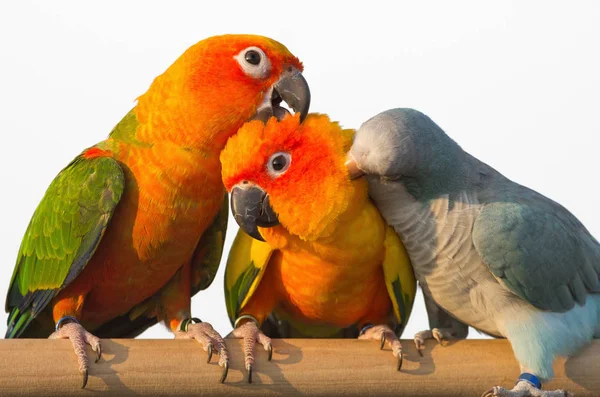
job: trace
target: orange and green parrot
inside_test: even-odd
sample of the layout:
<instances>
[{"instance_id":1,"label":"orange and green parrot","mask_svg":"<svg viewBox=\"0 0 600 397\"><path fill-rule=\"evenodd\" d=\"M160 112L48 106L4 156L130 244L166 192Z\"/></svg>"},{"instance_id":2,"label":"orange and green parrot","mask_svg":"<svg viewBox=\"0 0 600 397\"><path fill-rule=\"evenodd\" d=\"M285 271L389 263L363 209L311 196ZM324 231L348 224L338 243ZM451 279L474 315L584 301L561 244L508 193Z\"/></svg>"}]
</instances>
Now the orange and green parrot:
<instances>
[{"instance_id":1,"label":"orange and green parrot","mask_svg":"<svg viewBox=\"0 0 600 397\"><path fill-rule=\"evenodd\" d=\"M234 329L230 336L244 339L245 366L251 383L254 363L254 349L258 341L271 354L271 341L268 335L280 337L355 337L380 340L382 349L386 340L391 347L399 370L402 363L402 347L398 337L407 323L416 293L416 282L406 250L392 228L387 225L368 196L366 180L350 180L345 163L346 153L352 144L353 130L344 130L325 115L311 114L301 124L299 116L287 116L280 122L272 117L267 124L255 121L248 122L228 142L221 155L223 181L231 196L231 208L240 229L229 254L225 276L226 307Z\"/></svg>"},{"instance_id":2,"label":"orange and green parrot","mask_svg":"<svg viewBox=\"0 0 600 397\"><path fill-rule=\"evenodd\" d=\"M162 322L179 338L195 338L208 352L209 362L214 348L218 350L223 382L227 374L228 356L221 336L209 325L191 316L191 297L211 284L221 259L228 214L227 195L221 180L220 152L229 138L247 121L253 118L265 120L272 116L281 118L287 111L280 105L283 100L303 118L307 114L310 102L309 88L301 73L303 64L283 45L267 37L248 35L223 35L206 39L192 46L152 83L147 92L139 97L136 105L116 126L107 139L83 151L53 180L32 217L19 250L6 301L6 309L9 314L6 338L32 337L69 338L73 344L85 388L88 372L87 343L101 357L100 337L135 337L155 323Z\"/></svg>"}]
</instances>

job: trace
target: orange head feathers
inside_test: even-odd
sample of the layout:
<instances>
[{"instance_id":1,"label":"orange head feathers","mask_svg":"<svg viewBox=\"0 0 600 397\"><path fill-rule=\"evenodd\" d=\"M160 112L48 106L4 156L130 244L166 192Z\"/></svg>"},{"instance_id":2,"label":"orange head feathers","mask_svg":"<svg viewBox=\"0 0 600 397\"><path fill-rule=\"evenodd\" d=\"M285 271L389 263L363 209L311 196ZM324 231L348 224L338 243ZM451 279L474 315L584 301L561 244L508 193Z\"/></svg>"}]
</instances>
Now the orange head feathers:
<instances>
[{"instance_id":1,"label":"orange head feathers","mask_svg":"<svg viewBox=\"0 0 600 397\"><path fill-rule=\"evenodd\" d=\"M326 115L310 114L301 124L298 115L285 117L280 123L273 117L266 125L257 121L246 123L228 142L221 155L223 181L228 191L232 191L232 208L237 221L243 227L240 216L253 206L260 208L257 226L273 226L268 224L269 210L274 211L278 221L288 232L305 240L313 240L330 234L335 228L335 220L346 211L353 199L366 200L366 185L360 181L350 181L345 164L345 155L352 142L353 130L343 130L338 123L332 122ZM251 192L264 191L262 198ZM240 201L236 196L244 196Z\"/></svg>"},{"instance_id":2,"label":"orange head feathers","mask_svg":"<svg viewBox=\"0 0 600 397\"><path fill-rule=\"evenodd\" d=\"M138 141L154 142L165 140L187 147L202 149L207 147L221 149L229 136L235 133L243 123L249 120L259 111L269 111L277 115L282 98L290 107L306 116L310 101L310 93L306 82L300 73L303 69L301 62L284 45L267 37L251 35L224 35L207 38L190 47L161 75L156 78L147 92L138 98L139 102L135 110L137 118L141 125L136 134ZM291 89L296 92L292 96L283 92ZM278 90L281 84L285 89Z\"/></svg>"}]
</instances>

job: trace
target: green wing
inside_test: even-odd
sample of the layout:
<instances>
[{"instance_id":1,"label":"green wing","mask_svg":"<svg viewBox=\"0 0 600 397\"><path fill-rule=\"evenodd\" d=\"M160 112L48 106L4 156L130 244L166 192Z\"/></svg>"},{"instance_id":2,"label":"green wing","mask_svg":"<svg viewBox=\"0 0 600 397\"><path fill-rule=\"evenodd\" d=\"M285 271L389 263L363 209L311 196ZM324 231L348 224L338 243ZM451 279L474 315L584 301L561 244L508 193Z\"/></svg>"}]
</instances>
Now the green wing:
<instances>
[{"instance_id":1,"label":"green wing","mask_svg":"<svg viewBox=\"0 0 600 397\"><path fill-rule=\"evenodd\" d=\"M231 324L233 325L240 312L240 311L254 293L259 284L268 263L274 250L267 243L255 239L249 236L239 229L236 237L232 245L227 262L224 279L225 287L225 295L227 311Z\"/></svg>"},{"instance_id":2,"label":"green wing","mask_svg":"<svg viewBox=\"0 0 600 397\"><path fill-rule=\"evenodd\" d=\"M393 310L396 319L398 323L395 331L399 336L404 329L411 313L416 293L416 281L410 260L407 252L400 239L391 227L388 226L386 230L385 245L385 254L383 262L384 277L389 296L392 302Z\"/></svg>"},{"instance_id":3,"label":"green wing","mask_svg":"<svg viewBox=\"0 0 600 397\"><path fill-rule=\"evenodd\" d=\"M208 288L216 276L222 256L226 234L228 219L229 208L228 201L228 194L225 192L221 209L211 226L205 231L197 246L192 259L192 287L191 294L194 295L199 291Z\"/></svg>"},{"instance_id":4,"label":"green wing","mask_svg":"<svg viewBox=\"0 0 600 397\"><path fill-rule=\"evenodd\" d=\"M10 312L6 338L19 337L31 322L61 290L78 276L85 267L96 250L124 190L124 174L116 160L108 157L98 157L89 159L79 156L62 170L50 185L33 215L21 244L6 300L5 311Z\"/></svg>"}]
</instances>

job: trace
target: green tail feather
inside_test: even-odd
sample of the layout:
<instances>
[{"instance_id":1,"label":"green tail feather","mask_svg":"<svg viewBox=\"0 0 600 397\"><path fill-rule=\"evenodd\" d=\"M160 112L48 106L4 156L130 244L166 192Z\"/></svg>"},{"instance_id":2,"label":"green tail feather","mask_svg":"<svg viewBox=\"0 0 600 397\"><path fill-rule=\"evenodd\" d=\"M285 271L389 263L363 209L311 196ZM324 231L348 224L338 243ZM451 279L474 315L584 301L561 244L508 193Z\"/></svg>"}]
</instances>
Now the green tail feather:
<instances>
[{"instance_id":1,"label":"green tail feather","mask_svg":"<svg viewBox=\"0 0 600 397\"><path fill-rule=\"evenodd\" d=\"M14 308L11 312L7 323L8 327L5 338L18 338L25 330L29 324L33 319L31 311L27 310L21 313L18 308Z\"/></svg>"}]
</instances>

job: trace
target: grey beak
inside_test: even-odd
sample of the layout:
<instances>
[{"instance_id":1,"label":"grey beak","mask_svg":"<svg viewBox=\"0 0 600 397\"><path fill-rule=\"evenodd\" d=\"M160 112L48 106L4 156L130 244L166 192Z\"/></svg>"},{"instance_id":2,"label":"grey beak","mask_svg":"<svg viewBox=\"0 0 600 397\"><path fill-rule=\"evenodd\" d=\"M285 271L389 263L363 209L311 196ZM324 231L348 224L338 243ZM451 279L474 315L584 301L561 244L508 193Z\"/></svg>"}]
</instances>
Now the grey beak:
<instances>
[{"instance_id":1,"label":"grey beak","mask_svg":"<svg viewBox=\"0 0 600 397\"><path fill-rule=\"evenodd\" d=\"M263 189L255 185L244 182L233 187L231 194L231 209L235 220L240 227L245 233L254 238L261 241L265 241L258 231L258 227L271 227L279 224L277 217L270 205L268 195Z\"/></svg>"},{"instance_id":2,"label":"grey beak","mask_svg":"<svg viewBox=\"0 0 600 397\"><path fill-rule=\"evenodd\" d=\"M270 117L274 116L279 120L283 119L289 112L284 108L278 105L283 101L295 112L300 114L301 123L306 117L309 111L311 98L310 90L307 82L300 71L293 67L289 67L287 71L283 73L281 78L273 85L269 103L259 109L253 119L262 121L266 123Z\"/></svg>"},{"instance_id":3,"label":"grey beak","mask_svg":"<svg viewBox=\"0 0 600 397\"><path fill-rule=\"evenodd\" d=\"M283 101L285 101L296 113L300 113L300 121L302 122L306 117L309 111L311 96L309 87L301 72L291 66L284 75L274 86L275 89Z\"/></svg>"}]
</instances>

